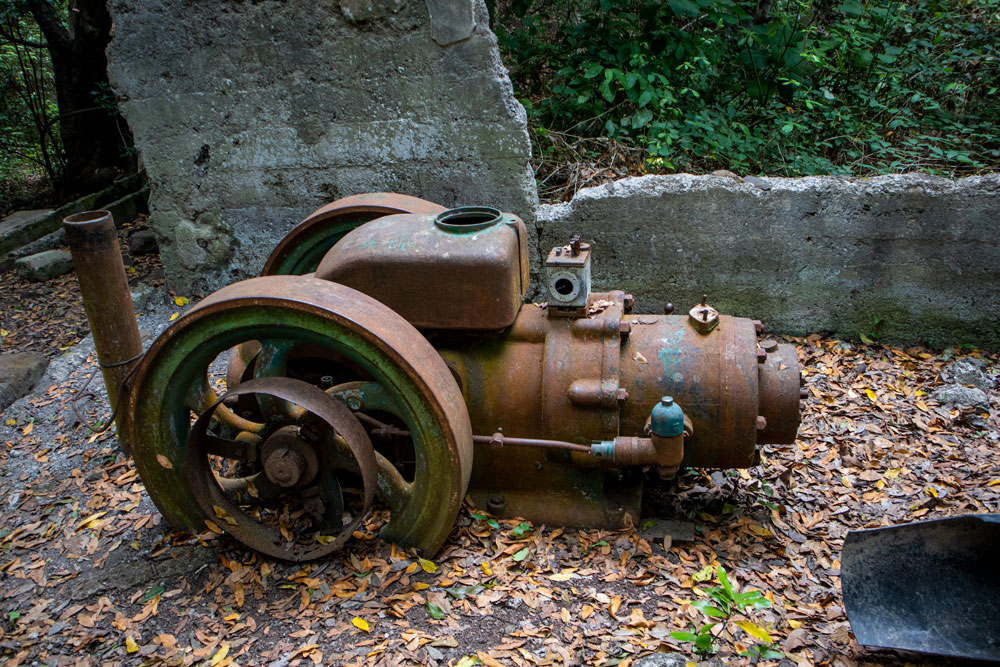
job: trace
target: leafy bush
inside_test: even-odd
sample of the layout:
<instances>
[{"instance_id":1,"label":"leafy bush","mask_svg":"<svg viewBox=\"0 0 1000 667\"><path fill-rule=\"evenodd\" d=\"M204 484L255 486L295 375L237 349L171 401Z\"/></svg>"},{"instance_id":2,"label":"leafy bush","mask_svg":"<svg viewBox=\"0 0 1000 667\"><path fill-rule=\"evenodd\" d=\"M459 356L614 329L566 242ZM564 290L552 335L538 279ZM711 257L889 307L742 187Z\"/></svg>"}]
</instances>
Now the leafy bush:
<instances>
[{"instance_id":1,"label":"leafy bush","mask_svg":"<svg viewBox=\"0 0 1000 667\"><path fill-rule=\"evenodd\" d=\"M516 0L496 6L494 24L517 92L537 126L585 137L606 136L647 150L647 167L669 170L728 169L777 175L883 173L916 170L954 174L996 169L1000 161L1000 0L889 0L575 0Z\"/></svg>"}]
</instances>

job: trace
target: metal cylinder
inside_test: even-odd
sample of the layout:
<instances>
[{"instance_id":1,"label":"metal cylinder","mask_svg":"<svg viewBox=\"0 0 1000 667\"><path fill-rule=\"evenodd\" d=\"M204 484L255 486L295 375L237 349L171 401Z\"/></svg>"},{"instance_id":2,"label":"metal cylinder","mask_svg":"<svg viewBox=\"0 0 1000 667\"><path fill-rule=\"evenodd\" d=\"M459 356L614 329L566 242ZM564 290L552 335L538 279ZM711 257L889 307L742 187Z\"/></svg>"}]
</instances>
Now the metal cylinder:
<instances>
[{"instance_id":1,"label":"metal cylinder","mask_svg":"<svg viewBox=\"0 0 1000 667\"><path fill-rule=\"evenodd\" d=\"M130 361L137 360L142 351L142 344L112 215L109 211L99 210L74 214L64 219L65 234L73 259L79 284L112 409L117 409L121 384L133 365ZM116 426L121 450L128 454L129 447L123 426L126 417L122 411L116 415Z\"/></svg>"}]
</instances>

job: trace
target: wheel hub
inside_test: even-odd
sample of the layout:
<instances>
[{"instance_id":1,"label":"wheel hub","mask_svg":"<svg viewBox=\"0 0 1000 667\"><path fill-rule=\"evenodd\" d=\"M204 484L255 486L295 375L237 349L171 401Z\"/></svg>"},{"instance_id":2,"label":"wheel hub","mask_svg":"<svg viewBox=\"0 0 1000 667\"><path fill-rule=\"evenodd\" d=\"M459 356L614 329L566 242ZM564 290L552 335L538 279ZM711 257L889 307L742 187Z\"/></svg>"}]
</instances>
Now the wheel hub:
<instances>
[{"instance_id":1,"label":"wheel hub","mask_svg":"<svg viewBox=\"0 0 1000 667\"><path fill-rule=\"evenodd\" d=\"M263 444L261 456L265 473L272 482L286 488L307 485L315 479L319 466L319 461L315 448L298 436L298 429L292 426L286 426L273 433Z\"/></svg>"}]
</instances>

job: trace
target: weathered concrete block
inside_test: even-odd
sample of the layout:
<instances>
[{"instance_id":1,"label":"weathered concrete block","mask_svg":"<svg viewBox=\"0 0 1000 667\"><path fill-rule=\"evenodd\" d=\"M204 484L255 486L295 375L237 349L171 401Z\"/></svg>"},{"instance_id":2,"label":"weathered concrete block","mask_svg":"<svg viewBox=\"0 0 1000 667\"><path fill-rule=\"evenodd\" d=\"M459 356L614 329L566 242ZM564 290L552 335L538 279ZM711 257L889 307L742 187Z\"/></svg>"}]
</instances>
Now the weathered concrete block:
<instances>
[{"instance_id":1,"label":"weathered concrete block","mask_svg":"<svg viewBox=\"0 0 1000 667\"><path fill-rule=\"evenodd\" d=\"M62 250L48 250L15 260L15 266L20 276L26 280L36 282L46 281L69 272L73 270L73 262L70 253Z\"/></svg>"},{"instance_id":2,"label":"weathered concrete block","mask_svg":"<svg viewBox=\"0 0 1000 667\"><path fill-rule=\"evenodd\" d=\"M42 246L49 244L54 240L61 242L62 219L72 214L84 211L110 207L117 209L116 224L120 224L134 218L135 212L144 211L147 193L141 192L146 174L138 173L120 179L101 191L87 195L63 205L55 210L17 212L0 222L0 258L22 247L43 239ZM139 195L131 196L139 190ZM24 256L25 252L17 255Z\"/></svg>"},{"instance_id":3,"label":"weathered concrete block","mask_svg":"<svg viewBox=\"0 0 1000 667\"><path fill-rule=\"evenodd\" d=\"M0 410L5 409L16 400L27 394L43 375L49 363L47 358L41 354L32 352L0 354Z\"/></svg>"},{"instance_id":4,"label":"weathered concrete block","mask_svg":"<svg viewBox=\"0 0 1000 667\"><path fill-rule=\"evenodd\" d=\"M47 219L53 213L53 209L37 209L35 210L26 210L13 212L0 221L0 256L5 254L24 244L29 243L37 238L32 232L40 221Z\"/></svg>"},{"instance_id":5,"label":"weathered concrete block","mask_svg":"<svg viewBox=\"0 0 1000 667\"><path fill-rule=\"evenodd\" d=\"M330 200L362 192L391 191L414 195L445 205L487 204L522 215L534 234L533 211L537 204L524 111L514 97L482 0L339 0L330 4L271 1L200 4L173 0L111 0L116 32L109 50L109 74L149 174L151 222L161 242L161 253L170 287L183 293L206 291L257 273L276 242L306 215Z\"/></svg>"},{"instance_id":6,"label":"weathered concrete block","mask_svg":"<svg viewBox=\"0 0 1000 667\"><path fill-rule=\"evenodd\" d=\"M773 331L802 334L821 330L855 338L859 333L893 342L972 343L999 348L1000 237L995 223L1000 204L1000 174L949 180L921 175L885 176L860 181L828 177L762 179L770 190L726 177L681 175L632 178L581 191L570 203L539 207L542 249L566 241L573 232L594 243L594 289L622 288L635 294L637 310L658 311L669 301L684 313L704 294L721 312L762 319Z\"/></svg>"}]
</instances>

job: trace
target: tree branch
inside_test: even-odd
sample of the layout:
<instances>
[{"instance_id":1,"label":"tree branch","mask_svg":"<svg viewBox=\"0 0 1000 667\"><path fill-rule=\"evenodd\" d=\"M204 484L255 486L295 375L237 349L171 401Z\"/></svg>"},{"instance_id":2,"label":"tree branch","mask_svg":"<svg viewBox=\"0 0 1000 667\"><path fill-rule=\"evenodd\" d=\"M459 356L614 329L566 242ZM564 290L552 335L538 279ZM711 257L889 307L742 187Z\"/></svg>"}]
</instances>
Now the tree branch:
<instances>
[{"instance_id":1,"label":"tree branch","mask_svg":"<svg viewBox=\"0 0 1000 667\"><path fill-rule=\"evenodd\" d=\"M48 48L52 51L57 50L64 51L70 48L72 39L67 29L57 15L53 5L47 0L26 0L28 8L48 42Z\"/></svg>"},{"instance_id":2,"label":"tree branch","mask_svg":"<svg viewBox=\"0 0 1000 667\"><path fill-rule=\"evenodd\" d=\"M30 48L47 49L48 47L48 43L38 42L21 39L13 35L2 29L0 29L0 37L14 44Z\"/></svg>"}]
</instances>

